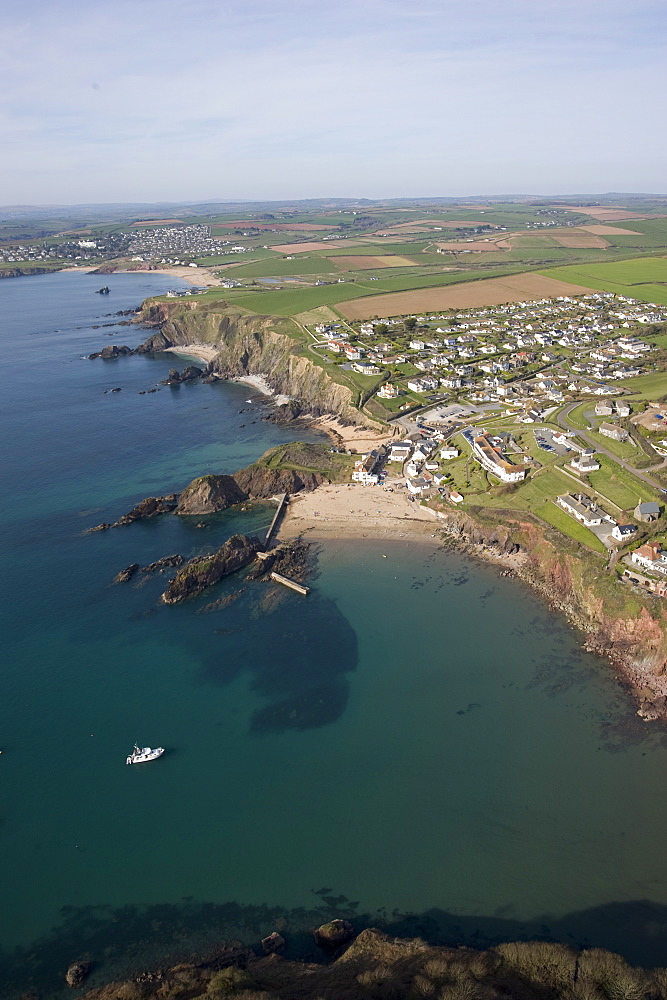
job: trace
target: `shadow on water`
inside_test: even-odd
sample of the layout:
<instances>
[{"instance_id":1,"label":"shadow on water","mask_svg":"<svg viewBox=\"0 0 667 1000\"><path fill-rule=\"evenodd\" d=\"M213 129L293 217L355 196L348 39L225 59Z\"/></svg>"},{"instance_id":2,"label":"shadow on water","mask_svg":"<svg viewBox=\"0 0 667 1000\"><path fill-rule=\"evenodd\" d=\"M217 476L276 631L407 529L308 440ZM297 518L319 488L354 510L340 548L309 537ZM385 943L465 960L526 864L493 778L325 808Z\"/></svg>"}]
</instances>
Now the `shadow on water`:
<instances>
[{"instance_id":1,"label":"shadow on water","mask_svg":"<svg viewBox=\"0 0 667 1000\"><path fill-rule=\"evenodd\" d=\"M357 913L358 904L326 888L313 891L313 906L286 909L279 906L201 903L186 896L180 903L114 908L108 906L64 907L61 925L28 947L0 955L0 975L7 1000L20 997L27 989L53 1000L67 994L62 981L69 962L85 958L94 964L88 988L117 979L203 957L226 943L237 942L258 950L262 937L277 929L286 939L286 958L322 962L325 956L314 944L311 930L335 916L351 919L357 932L372 926L398 937L419 937L432 944L451 946L463 945L484 949L504 941L535 940L556 941L577 947L600 947L619 953L630 963L648 968L664 964L664 940L667 933L667 906L646 901L605 904L555 919L546 916L525 922L502 916L464 916L433 908L420 914L380 911L371 915Z\"/></svg>"},{"instance_id":2,"label":"shadow on water","mask_svg":"<svg viewBox=\"0 0 667 1000\"><path fill-rule=\"evenodd\" d=\"M305 602L300 598L275 592L276 585L251 584L248 592L224 612L225 630L217 630L220 637L219 652L211 654L209 644L203 652L199 679L202 683L226 685L243 674L249 675L251 690L267 703L253 711L250 721L250 731L255 734L278 733L290 730L301 731L334 723L345 711L349 695L349 685L346 675L357 668L358 653L356 632L334 602L313 592ZM335 642L323 642L323 636L335 636ZM233 656L228 655L233 643Z\"/></svg>"}]
</instances>

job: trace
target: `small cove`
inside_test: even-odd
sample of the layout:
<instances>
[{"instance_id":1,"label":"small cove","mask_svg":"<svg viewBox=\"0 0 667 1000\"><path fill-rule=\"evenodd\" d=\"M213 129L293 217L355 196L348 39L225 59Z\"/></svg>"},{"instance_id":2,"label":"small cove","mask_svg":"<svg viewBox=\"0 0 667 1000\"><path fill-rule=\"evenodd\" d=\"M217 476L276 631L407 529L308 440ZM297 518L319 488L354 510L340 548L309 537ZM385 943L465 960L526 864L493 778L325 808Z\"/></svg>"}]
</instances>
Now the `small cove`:
<instances>
[{"instance_id":1,"label":"small cove","mask_svg":"<svg viewBox=\"0 0 667 1000\"><path fill-rule=\"evenodd\" d=\"M121 961L123 911L144 946L130 956L139 965L161 949L148 927L157 920L170 927L169 948L203 947L213 934L252 938L283 914L295 943L303 943L317 906L415 933L472 941L536 934L614 947L635 961L659 964L667 898L667 867L661 847L667 816L663 731L641 723L605 663L581 651L577 635L516 582L430 542L366 540L322 542L309 599L254 583L225 609L204 612L205 604L240 589L240 580L227 581L201 599L170 609L158 604L165 577L139 578L123 588L108 585L121 566L220 545L233 531L261 531L272 511L261 503L206 519L206 528L169 516L104 533L84 536L85 527L117 517L144 496L177 490L197 474L235 470L293 433L261 420L269 404L246 386L229 383L185 385L146 392L186 360L167 355L88 361L80 357L109 343L138 344L147 333L135 327L103 328L112 315L176 284L160 275L108 275L110 296L95 296L95 276L59 274L0 282L7 375L2 399L4 488L2 492L5 663L1 677L3 899L1 970L18 994L37 969L45 981L77 954L77 941L110 942L109 967ZM133 740L167 745L170 753L150 770L123 767ZM198 904L212 904L207 923Z\"/></svg>"}]
</instances>

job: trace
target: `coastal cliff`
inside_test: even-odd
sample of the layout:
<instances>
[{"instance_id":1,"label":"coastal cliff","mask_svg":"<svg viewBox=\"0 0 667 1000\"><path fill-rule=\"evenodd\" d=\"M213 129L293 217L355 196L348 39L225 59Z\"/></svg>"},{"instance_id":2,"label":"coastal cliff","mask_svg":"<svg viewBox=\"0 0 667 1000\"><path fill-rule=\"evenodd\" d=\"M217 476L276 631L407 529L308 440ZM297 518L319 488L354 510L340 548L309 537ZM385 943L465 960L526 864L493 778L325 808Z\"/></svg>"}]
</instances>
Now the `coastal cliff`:
<instances>
[{"instance_id":1,"label":"coastal cliff","mask_svg":"<svg viewBox=\"0 0 667 1000\"><path fill-rule=\"evenodd\" d=\"M585 649L610 660L639 703L638 714L647 720L667 717L667 613L663 601L620 582L615 571L606 568L604 557L586 550L544 523L510 510L490 512L481 508L474 508L468 513L438 511L442 528L447 536L473 553L492 560L501 560L521 550L523 556L512 568L513 573L539 592L552 607L564 613L574 625L586 634Z\"/></svg>"},{"instance_id":2,"label":"coastal cliff","mask_svg":"<svg viewBox=\"0 0 667 1000\"><path fill-rule=\"evenodd\" d=\"M19 266L10 268L0 268L0 278L11 278L23 276L35 276L55 272L61 268L32 266Z\"/></svg>"},{"instance_id":3,"label":"coastal cliff","mask_svg":"<svg viewBox=\"0 0 667 1000\"><path fill-rule=\"evenodd\" d=\"M233 312L223 300L205 301L195 299L190 301L160 302L146 301L137 321L159 329L138 349L138 353L152 353L170 347L199 345L217 349L218 353L211 365L212 371L224 377L241 377L245 375L263 375L274 391L296 398L304 411L314 416L329 414L337 416L342 422L377 428L376 424L357 409L352 391L334 380L309 355L308 349L295 334L298 330L291 321L276 317Z\"/></svg>"}]
</instances>

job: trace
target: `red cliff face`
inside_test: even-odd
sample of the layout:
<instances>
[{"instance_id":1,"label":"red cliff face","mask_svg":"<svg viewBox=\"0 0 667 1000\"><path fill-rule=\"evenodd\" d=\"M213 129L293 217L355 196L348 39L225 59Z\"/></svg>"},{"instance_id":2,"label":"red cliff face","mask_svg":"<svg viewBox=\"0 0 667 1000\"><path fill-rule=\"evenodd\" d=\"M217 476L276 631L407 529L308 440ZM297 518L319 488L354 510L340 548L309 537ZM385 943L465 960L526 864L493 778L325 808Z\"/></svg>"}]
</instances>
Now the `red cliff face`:
<instances>
[{"instance_id":1,"label":"red cliff face","mask_svg":"<svg viewBox=\"0 0 667 1000\"><path fill-rule=\"evenodd\" d=\"M512 544L520 546L522 557L512 567L514 574L532 586L556 609L564 613L585 635L584 646L589 651L607 658L612 662L621 680L628 685L639 705L638 712L645 719L667 718L667 607L661 599L641 592L620 581L615 571L606 569L606 556L587 551L545 524L518 516L516 511L502 511L503 529L488 519L490 513L479 507L472 516L462 513L441 514L445 531L484 556L502 556ZM492 513L497 520L499 511Z\"/></svg>"}]
</instances>

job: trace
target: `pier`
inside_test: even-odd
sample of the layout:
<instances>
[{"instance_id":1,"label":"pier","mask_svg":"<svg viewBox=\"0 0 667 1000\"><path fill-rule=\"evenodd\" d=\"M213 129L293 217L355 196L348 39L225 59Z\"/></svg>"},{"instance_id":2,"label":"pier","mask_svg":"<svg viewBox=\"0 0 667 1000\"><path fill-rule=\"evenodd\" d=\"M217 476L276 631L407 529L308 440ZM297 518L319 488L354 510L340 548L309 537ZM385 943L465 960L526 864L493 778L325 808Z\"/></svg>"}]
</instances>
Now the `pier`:
<instances>
[{"instance_id":1,"label":"pier","mask_svg":"<svg viewBox=\"0 0 667 1000\"><path fill-rule=\"evenodd\" d=\"M280 583L292 589L305 596L310 593L310 588L304 585L290 579L276 572L270 572L270 578L276 582Z\"/></svg>"},{"instance_id":2,"label":"pier","mask_svg":"<svg viewBox=\"0 0 667 1000\"><path fill-rule=\"evenodd\" d=\"M281 496L278 505L278 507L265 537L265 546L268 546L274 534L288 501L288 494L286 493Z\"/></svg>"}]
</instances>

